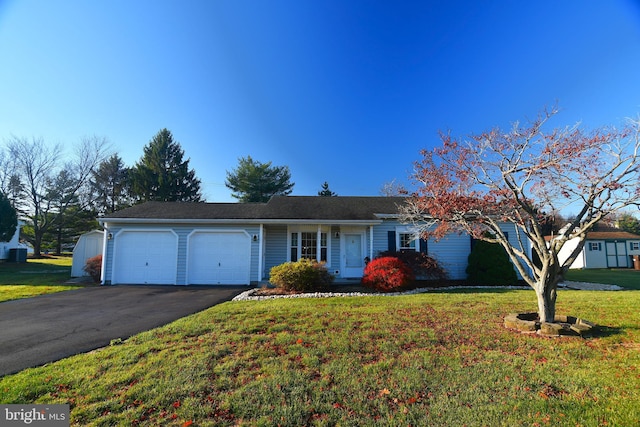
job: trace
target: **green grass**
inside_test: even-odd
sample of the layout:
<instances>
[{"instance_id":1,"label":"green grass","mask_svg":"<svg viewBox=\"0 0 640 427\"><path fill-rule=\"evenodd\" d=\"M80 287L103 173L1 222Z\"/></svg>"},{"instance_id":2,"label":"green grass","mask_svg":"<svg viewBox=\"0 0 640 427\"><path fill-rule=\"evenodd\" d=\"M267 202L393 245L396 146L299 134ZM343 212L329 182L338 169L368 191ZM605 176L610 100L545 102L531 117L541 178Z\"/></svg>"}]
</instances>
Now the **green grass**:
<instances>
[{"instance_id":1,"label":"green grass","mask_svg":"<svg viewBox=\"0 0 640 427\"><path fill-rule=\"evenodd\" d=\"M26 263L14 263L4 262L0 263L0 302L16 299L30 297L38 295L63 291L72 289L76 289L80 286L74 285L67 285L63 284L70 279L72 258L68 256L63 256L57 257L51 256L46 258L38 259L29 258Z\"/></svg>"},{"instance_id":2,"label":"green grass","mask_svg":"<svg viewBox=\"0 0 640 427\"><path fill-rule=\"evenodd\" d=\"M572 281L579 281L595 283L614 284L629 289L640 290L640 270L626 269L570 269L566 275L566 279Z\"/></svg>"},{"instance_id":3,"label":"green grass","mask_svg":"<svg viewBox=\"0 0 640 427\"><path fill-rule=\"evenodd\" d=\"M522 426L548 425L559 426L640 425L640 292L600 292L560 290L558 300L558 313L574 315L603 325L597 337L552 339L518 334L503 328L502 317L509 312L535 310L535 297L532 291L501 290L476 292L463 291L437 292L413 296L275 300L226 303L95 352L74 357L0 379L0 403L70 403L72 425L221 425L339 425Z\"/></svg>"}]
</instances>

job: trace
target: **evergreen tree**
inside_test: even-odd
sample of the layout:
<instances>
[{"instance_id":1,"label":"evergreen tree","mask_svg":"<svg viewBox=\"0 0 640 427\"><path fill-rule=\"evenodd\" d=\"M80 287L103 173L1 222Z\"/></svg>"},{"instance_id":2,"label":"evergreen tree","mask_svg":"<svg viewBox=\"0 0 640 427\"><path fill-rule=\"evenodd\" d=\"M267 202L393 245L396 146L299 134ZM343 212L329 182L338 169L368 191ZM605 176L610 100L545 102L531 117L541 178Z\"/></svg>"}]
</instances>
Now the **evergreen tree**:
<instances>
[{"instance_id":1,"label":"evergreen tree","mask_svg":"<svg viewBox=\"0 0 640 427\"><path fill-rule=\"evenodd\" d=\"M623 230L632 233L640 235L640 221L634 216L630 214L622 214L618 220L618 227Z\"/></svg>"},{"instance_id":2,"label":"evergreen tree","mask_svg":"<svg viewBox=\"0 0 640 427\"><path fill-rule=\"evenodd\" d=\"M189 160L183 161L184 152L179 143L175 142L170 131L165 128L158 132L144 149L144 153L140 160L134 167L131 174L132 196L139 201L179 201L198 202L202 199L200 187L200 180L196 178L195 171L189 169Z\"/></svg>"},{"instance_id":3,"label":"evergreen tree","mask_svg":"<svg viewBox=\"0 0 640 427\"><path fill-rule=\"evenodd\" d=\"M291 193L294 183L290 183L291 175L288 166L272 166L272 162L262 163L258 161L254 161L250 155L245 158L240 158L238 167L231 172L227 171L227 178L225 184L228 188L232 190L232 196L242 202L267 202L273 195L287 195Z\"/></svg>"},{"instance_id":4,"label":"evergreen tree","mask_svg":"<svg viewBox=\"0 0 640 427\"><path fill-rule=\"evenodd\" d=\"M468 264L466 271L470 283L476 285L514 285L517 281L517 276L513 266L504 248L499 243L492 243L481 240L475 240L472 250L468 257Z\"/></svg>"},{"instance_id":5,"label":"evergreen tree","mask_svg":"<svg viewBox=\"0 0 640 427\"><path fill-rule=\"evenodd\" d=\"M129 170L125 167L123 161L118 154L113 154L111 157L101 163L93 173L92 178L90 182L91 190L94 195L94 205L95 209L98 213L105 214L111 213L131 205L131 200L128 183Z\"/></svg>"},{"instance_id":6,"label":"evergreen tree","mask_svg":"<svg viewBox=\"0 0 640 427\"><path fill-rule=\"evenodd\" d=\"M79 205L74 205L68 207L63 214L54 221L52 227L43 235L43 248L54 251L57 255L63 252L72 250L73 246L80 236L88 231L101 228L96 219L97 215L94 211L82 209ZM26 228L25 232L28 233L30 230Z\"/></svg>"},{"instance_id":7,"label":"evergreen tree","mask_svg":"<svg viewBox=\"0 0 640 427\"><path fill-rule=\"evenodd\" d=\"M339 195L329 189L329 185L327 181L326 181L322 184L321 189L322 190L318 192L318 196L327 197L334 197Z\"/></svg>"},{"instance_id":8,"label":"evergreen tree","mask_svg":"<svg viewBox=\"0 0 640 427\"><path fill-rule=\"evenodd\" d=\"M17 226L17 217L16 210L12 207L10 202L6 196L0 191L0 242L5 241L5 242L11 240L11 239L15 233Z\"/></svg>"}]
</instances>

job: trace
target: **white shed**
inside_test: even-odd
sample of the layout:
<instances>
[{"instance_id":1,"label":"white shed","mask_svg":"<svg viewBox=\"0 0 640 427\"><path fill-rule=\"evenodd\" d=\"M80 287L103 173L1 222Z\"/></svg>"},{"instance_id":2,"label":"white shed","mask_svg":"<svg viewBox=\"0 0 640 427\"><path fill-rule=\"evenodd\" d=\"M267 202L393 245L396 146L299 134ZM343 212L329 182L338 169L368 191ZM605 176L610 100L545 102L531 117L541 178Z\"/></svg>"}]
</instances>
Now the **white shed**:
<instances>
[{"instance_id":1,"label":"white shed","mask_svg":"<svg viewBox=\"0 0 640 427\"><path fill-rule=\"evenodd\" d=\"M594 231L587 232L584 247L577 258L570 267L572 269L583 269L596 268L600 269L609 268L634 268L634 263L633 258L640 255L640 235L633 234L616 228L601 225L597 225ZM561 264L567 259L576 247L578 243L578 238L574 238L567 241L557 256Z\"/></svg>"},{"instance_id":2,"label":"white shed","mask_svg":"<svg viewBox=\"0 0 640 427\"><path fill-rule=\"evenodd\" d=\"M103 246L104 232L99 230L94 230L80 236L73 250L71 277L89 276L84 270L84 267L88 259L102 254Z\"/></svg>"},{"instance_id":3,"label":"white shed","mask_svg":"<svg viewBox=\"0 0 640 427\"><path fill-rule=\"evenodd\" d=\"M0 241L0 260L5 260L9 259L10 255L10 251L13 249L21 248L19 241L19 237L21 228L25 222L18 220L17 226L13 236L11 240L7 242Z\"/></svg>"}]
</instances>

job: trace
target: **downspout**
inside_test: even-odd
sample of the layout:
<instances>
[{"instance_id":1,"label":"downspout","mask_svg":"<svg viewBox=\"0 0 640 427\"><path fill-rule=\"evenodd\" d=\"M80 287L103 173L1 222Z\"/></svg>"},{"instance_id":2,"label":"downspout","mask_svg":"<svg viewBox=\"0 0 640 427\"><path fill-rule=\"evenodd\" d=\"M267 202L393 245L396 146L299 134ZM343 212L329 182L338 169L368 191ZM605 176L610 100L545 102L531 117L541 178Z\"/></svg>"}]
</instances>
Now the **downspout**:
<instances>
[{"instance_id":1,"label":"downspout","mask_svg":"<svg viewBox=\"0 0 640 427\"><path fill-rule=\"evenodd\" d=\"M264 277L264 272L263 270L264 266L264 262L263 258L264 254L264 226L261 222L259 230L259 239L258 270L258 282L262 281Z\"/></svg>"},{"instance_id":2,"label":"downspout","mask_svg":"<svg viewBox=\"0 0 640 427\"><path fill-rule=\"evenodd\" d=\"M370 239L369 246L369 260L373 260L373 225L370 225L369 230L369 235Z\"/></svg>"},{"instance_id":3,"label":"downspout","mask_svg":"<svg viewBox=\"0 0 640 427\"><path fill-rule=\"evenodd\" d=\"M107 254L107 243L109 239L110 232L107 226L107 223L102 224L104 229L103 236L102 260L101 263L101 276L100 281L101 285L105 285L106 264Z\"/></svg>"},{"instance_id":4,"label":"downspout","mask_svg":"<svg viewBox=\"0 0 640 427\"><path fill-rule=\"evenodd\" d=\"M321 233L322 229L320 224L319 223L317 227L316 248L316 260L318 263L321 262L321 254L322 250L321 245Z\"/></svg>"}]
</instances>

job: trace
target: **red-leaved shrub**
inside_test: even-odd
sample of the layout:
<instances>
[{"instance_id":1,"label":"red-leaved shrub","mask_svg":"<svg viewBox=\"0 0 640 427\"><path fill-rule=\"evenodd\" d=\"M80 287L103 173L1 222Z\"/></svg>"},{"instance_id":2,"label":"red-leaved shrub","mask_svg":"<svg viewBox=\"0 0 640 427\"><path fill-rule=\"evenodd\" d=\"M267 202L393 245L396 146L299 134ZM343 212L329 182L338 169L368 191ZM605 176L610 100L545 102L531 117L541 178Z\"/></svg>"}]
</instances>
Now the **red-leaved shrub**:
<instances>
[{"instance_id":1,"label":"red-leaved shrub","mask_svg":"<svg viewBox=\"0 0 640 427\"><path fill-rule=\"evenodd\" d=\"M414 280L414 276L410 268L397 257L380 257L373 260L366 266L362 280L363 286L371 287L377 290L385 292L389 292L398 290L406 286Z\"/></svg>"},{"instance_id":2,"label":"red-leaved shrub","mask_svg":"<svg viewBox=\"0 0 640 427\"><path fill-rule=\"evenodd\" d=\"M95 283L99 283L101 278L102 254L90 258L87 260L84 267L84 271L88 273Z\"/></svg>"},{"instance_id":3,"label":"red-leaved shrub","mask_svg":"<svg viewBox=\"0 0 640 427\"><path fill-rule=\"evenodd\" d=\"M423 253L414 251L386 251L380 253L378 257L395 257L399 259L411 269L416 279L420 280L443 281L448 279L447 273L437 260Z\"/></svg>"}]
</instances>

